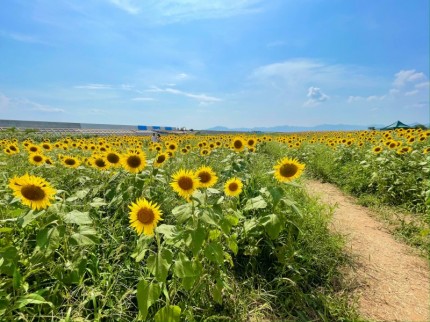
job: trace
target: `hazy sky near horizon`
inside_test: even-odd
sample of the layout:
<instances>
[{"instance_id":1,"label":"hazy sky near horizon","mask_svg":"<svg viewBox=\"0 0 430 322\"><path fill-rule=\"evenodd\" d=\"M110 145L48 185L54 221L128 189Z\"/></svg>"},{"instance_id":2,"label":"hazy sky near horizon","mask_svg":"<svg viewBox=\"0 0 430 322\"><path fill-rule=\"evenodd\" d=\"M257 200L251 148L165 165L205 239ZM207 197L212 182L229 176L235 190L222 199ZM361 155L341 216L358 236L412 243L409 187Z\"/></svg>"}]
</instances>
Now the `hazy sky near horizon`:
<instances>
[{"instance_id":1,"label":"hazy sky near horizon","mask_svg":"<svg viewBox=\"0 0 430 322\"><path fill-rule=\"evenodd\" d=\"M308 126L339 123L360 125L389 124L397 120L407 123L429 121L429 0L265 0L57 0L11 0L2 3L0 13L0 119L6 119L144 125L178 126L199 129L220 125L231 127L246 127L287 125Z\"/></svg>"}]
</instances>

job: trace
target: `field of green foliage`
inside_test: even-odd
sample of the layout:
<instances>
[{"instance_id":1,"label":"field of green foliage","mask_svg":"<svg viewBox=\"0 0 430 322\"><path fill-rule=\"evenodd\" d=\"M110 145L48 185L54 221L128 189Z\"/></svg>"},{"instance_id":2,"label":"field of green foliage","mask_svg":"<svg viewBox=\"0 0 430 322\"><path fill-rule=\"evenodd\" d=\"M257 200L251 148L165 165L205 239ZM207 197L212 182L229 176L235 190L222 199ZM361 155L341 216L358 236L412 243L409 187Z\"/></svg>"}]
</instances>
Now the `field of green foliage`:
<instances>
[{"instance_id":1,"label":"field of green foliage","mask_svg":"<svg viewBox=\"0 0 430 322\"><path fill-rule=\"evenodd\" d=\"M342 251L342 239L328 231L330 212L307 195L302 186L304 176L310 175L337 183L352 193L377 199L382 203L401 206L425 218L429 210L429 132L389 133L387 137L375 132L328 133L262 136L238 135L198 136L163 136L162 142L151 142L150 137L67 137L43 136L36 133L0 133L0 307L0 321L207 321L350 321L358 319L351 300L343 289L340 269L350 261ZM401 142L391 149L387 141ZM418 233L428 236L424 228Z\"/></svg>"}]
</instances>

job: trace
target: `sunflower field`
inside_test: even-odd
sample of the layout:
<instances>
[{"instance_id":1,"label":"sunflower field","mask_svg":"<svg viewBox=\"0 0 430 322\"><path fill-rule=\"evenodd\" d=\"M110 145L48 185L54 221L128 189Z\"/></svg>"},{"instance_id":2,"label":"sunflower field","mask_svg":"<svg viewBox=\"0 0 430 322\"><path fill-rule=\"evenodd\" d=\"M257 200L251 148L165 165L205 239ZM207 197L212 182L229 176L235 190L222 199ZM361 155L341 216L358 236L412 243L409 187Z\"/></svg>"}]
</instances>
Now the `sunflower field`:
<instances>
[{"instance_id":1,"label":"sunflower field","mask_svg":"<svg viewBox=\"0 0 430 322\"><path fill-rule=\"evenodd\" d=\"M424 216L429 213L429 131L408 130L395 132L337 132L272 135L167 135L154 144L147 136L125 137L64 137L34 133L0 132L0 143L0 284L0 320L13 321L264 321L282 320L295 321L349 321L358 319L353 304L343 288L340 269L350 261L342 251L342 238L328 231L330 211L308 196L302 186L304 176L313 176L337 183L352 193L372 195L383 203L399 205Z\"/></svg>"}]
</instances>

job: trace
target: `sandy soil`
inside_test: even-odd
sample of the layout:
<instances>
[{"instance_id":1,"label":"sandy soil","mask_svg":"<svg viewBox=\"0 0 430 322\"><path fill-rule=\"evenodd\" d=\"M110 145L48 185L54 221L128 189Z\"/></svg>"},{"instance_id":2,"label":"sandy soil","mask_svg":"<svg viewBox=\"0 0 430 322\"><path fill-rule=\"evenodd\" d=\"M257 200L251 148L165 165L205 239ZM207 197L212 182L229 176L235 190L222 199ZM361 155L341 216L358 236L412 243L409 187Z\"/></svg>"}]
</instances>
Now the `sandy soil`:
<instances>
[{"instance_id":1,"label":"sandy soil","mask_svg":"<svg viewBox=\"0 0 430 322\"><path fill-rule=\"evenodd\" d=\"M344 194L336 187L330 184L309 180L306 184L307 189L310 194L320 198L323 203L335 206L334 216L331 225L331 229L338 232L347 237L347 249L356 259L356 266L353 271L348 274L354 279L357 286L353 292L358 298L358 309L363 318L379 321L430 321L430 303L429 266L427 261L418 255L414 249L396 240L383 228L383 224L379 222L370 215L370 210L355 203L353 198Z\"/></svg>"}]
</instances>

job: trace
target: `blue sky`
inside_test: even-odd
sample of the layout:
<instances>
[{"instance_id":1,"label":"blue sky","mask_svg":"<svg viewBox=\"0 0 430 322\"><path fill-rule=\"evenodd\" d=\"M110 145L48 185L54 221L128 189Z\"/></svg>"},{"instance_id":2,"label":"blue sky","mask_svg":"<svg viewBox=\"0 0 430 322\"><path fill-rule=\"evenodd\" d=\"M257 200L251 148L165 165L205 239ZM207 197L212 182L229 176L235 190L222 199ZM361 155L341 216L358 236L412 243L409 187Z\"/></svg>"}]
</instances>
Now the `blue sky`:
<instances>
[{"instance_id":1,"label":"blue sky","mask_svg":"<svg viewBox=\"0 0 430 322\"><path fill-rule=\"evenodd\" d=\"M176 126L201 129L219 125L230 127L246 127L288 125L309 126L320 124L389 124L399 119L406 123L429 122L429 0L423 0L212 0L11 0L2 3L0 13L0 119L60 121L115 124Z\"/></svg>"}]
</instances>

